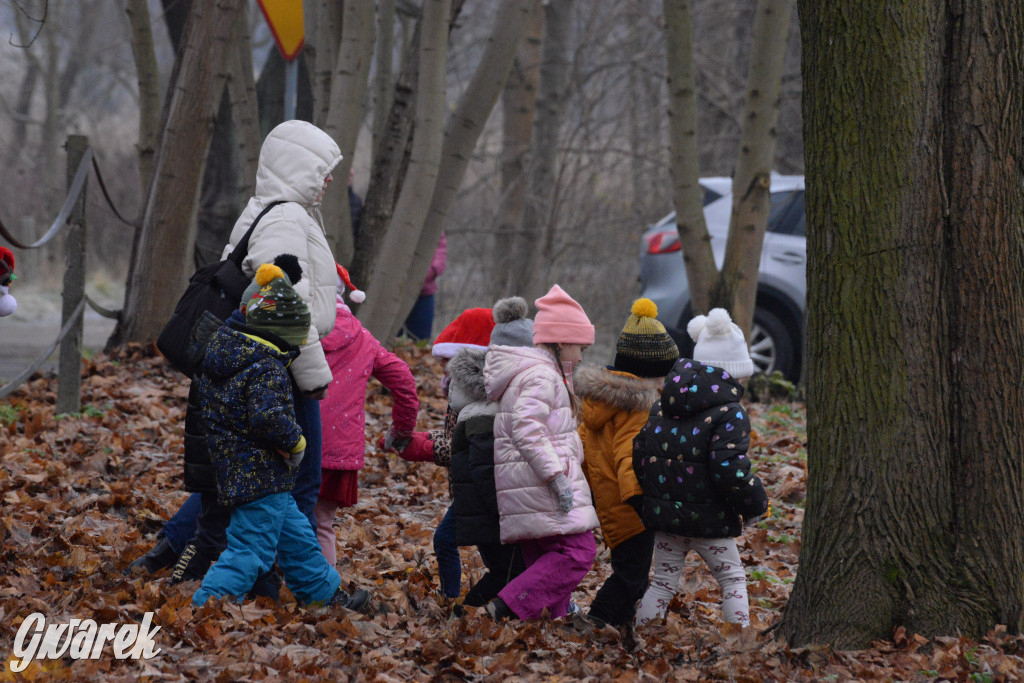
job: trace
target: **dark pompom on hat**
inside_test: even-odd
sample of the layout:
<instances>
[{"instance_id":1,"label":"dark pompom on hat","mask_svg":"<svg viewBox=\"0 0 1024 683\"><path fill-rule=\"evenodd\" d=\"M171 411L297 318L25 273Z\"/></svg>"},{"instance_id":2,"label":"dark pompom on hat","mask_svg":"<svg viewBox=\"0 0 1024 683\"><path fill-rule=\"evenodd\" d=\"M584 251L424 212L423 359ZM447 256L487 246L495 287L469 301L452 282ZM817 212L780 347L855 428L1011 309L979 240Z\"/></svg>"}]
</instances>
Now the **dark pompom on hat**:
<instances>
[{"instance_id":1,"label":"dark pompom on hat","mask_svg":"<svg viewBox=\"0 0 1024 683\"><path fill-rule=\"evenodd\" d=\"M288 278L292 286L298 284L302 278L302 270L297 257L292 254L284 253L275 257L273 263L279 267L285 274Z\"/></svg>"}]
</instances>

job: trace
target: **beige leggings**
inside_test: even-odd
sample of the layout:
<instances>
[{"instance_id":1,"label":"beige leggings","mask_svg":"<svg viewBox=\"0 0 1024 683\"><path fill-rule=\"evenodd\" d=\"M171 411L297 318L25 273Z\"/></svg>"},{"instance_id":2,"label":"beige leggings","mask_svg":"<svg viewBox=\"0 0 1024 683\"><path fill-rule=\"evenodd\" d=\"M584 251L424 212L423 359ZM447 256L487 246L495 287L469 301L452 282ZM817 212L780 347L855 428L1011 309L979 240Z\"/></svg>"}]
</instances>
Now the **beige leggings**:
<instances>
[{"instance_id":1,"label":"beige leggings","mask_svg":"<svg viewBox=\"0 0 1024 683\"><path fill-rule=\"evenodd\" d=\"M655 536L655 547L652 562L654 571L651 582L638 607L635 624L639 626L655 618L663 618L683 572L687 554L691 549L701 556L719 585L723 595L722 608L725 621L745 626L749 626L749 608L745 573L734 538L716 539L692 538L658 532Z\"/></svg>"}]
</instances>

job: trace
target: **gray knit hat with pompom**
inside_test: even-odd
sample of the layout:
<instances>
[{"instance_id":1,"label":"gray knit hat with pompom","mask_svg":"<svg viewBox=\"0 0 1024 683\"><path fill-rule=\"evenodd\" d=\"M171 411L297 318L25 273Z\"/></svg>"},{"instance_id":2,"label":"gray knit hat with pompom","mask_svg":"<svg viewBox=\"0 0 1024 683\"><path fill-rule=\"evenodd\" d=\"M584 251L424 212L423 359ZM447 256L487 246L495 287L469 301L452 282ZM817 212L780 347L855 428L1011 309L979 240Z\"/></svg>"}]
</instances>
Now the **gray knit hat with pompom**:
<instances>
[{"instance_id":1,"label":"gray knit hat with pompom","mask_svg":"<svg viewBox=\"0 0 1024 683\"><path fill-rule=\"evenodd\" d=\"M528 311L528 305L525 299L519 296L502 299L496 302L492 308L492 313L495 324L490 337L490 346L533 346L533 321L527 317Z\"/></svg>"}]
</instances>

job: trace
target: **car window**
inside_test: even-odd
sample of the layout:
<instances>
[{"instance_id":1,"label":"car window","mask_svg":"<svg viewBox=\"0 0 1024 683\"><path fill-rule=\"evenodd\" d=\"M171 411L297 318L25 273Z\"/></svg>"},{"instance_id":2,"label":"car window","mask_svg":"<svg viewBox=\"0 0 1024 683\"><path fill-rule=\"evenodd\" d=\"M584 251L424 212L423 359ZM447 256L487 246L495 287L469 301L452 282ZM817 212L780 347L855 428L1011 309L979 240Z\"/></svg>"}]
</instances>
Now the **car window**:
<instances>
[{"instance_id":1,"label":"car window","mask_svg":"<svg viewBox=\"0 0 1024 683\"><path fill-rule=\"evenodd\" d=\"M803 236L805 232L806 222L804 210L804 190L799 190L771 193L771 207L768 219L767 231L777 233Z\"/></svg>"},{"instance_id":2,"label":"car window","mask_svg":"<svg viewBox=\"0 0 1024 683\"><path fill-rule=\"evenodd\" d=\"M704 190L703 199L703 206L707 207L706 206L711 203L723 196L719 193L711 189L704 187L701 188Z\"/></svg>"}]
</instances>

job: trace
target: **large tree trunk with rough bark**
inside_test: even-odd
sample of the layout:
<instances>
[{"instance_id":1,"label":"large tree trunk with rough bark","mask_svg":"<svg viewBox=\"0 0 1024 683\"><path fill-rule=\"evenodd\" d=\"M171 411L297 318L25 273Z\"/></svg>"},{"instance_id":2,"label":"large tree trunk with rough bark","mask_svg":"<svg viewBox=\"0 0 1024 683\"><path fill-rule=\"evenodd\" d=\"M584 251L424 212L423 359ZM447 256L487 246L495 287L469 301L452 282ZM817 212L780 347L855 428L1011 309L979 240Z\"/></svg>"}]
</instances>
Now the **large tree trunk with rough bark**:
<instances>
[{"instance_id":1,"label":"large tree trunk with rough bark","mask_svg":"<svg viewBox=\"0 0 1024 683\"><path fill-rule=\"evenodd\" d=\"M436 183L443 141L445 105L445 81L448 45L448 21L452 0L425 0L421 24L418 77L416 87L415 135L412 141L409 163L391 221L382 239L380 258L376 259L370 278L366 284L367 300L359 309L360 320L375 337L386 338L397 330L394 322L400 314L402 282L406 274L421 233Z\"/></svg>"},{"instance_id":2,"label":"large tree trunk with rough bark","mask_svg":"<svg viewBox=\"0 0 1024 683\"><path fill-rule=\"evenodd\" d=\"M734 320L748 338L753 322L761 254L770 208L770 176L773 164L783 68L788 32L795 0L759 0L755 18L737 167L733 179L733 204L723 266L711 293L711 306L725 306L732 314Z\"/></svg>"},{"instance_id":3,"label":"large tree trunk with rough bark","mask_svg":"<svg viewBox=\"0 0 1024 683\"><path fill-rule=\"evenodd\" d=\"M164 122L145 208L138 247L127 286L125 308L108 345L134 341L146 342L155 338L171 315L177 299L193 269L191 256L194 239L193 220L202 169L210 141L211 121L224 83L222 75L242 5L241 0L221 0L216 3L193 3L169 94Z\"/></svg>"},{"instance_id":4,"label":"large tree trunk with rough bark","mask_svg":"<svg viewBox=\"0 0 1024 683\"><path fill-rule=\"evenodd\" d=\"M472 78L445 127L444 144L438 176L429 210L404 283L399 311L400 317L393 326L397 329L417 299L442 233L445 229L449 211L463 180L467 167L480 135L502 91L532 11L533 0L503 0L498 10L490 37Z\"/></svg>"},{"instance_id":5,"label":"large tree trunk with rough bark","mask_svg":"<svg viewBox=\"0 0 1024 683\"><path fill-rule=\"evenodd\" d=\"M999 623L1019 633L1024 605L1024 457L1024 278L1024 190L1021 179L1024 150L1024 6L1018 3L911 0L899 4L799 1L803 45L808 237L808 493L798 576L778 633L792 644L829 643L845 648L863 647L901 626L926 636L963 634L979 637Z\"/></svg>"},{"instance_id":6,"label":"large tree trunk with rough bark","mask_svg":"<svg viewBox=\"0 0 1024 683\"><path fill-rule=\"evenodd\" d=\"M549 236L552 230L553 200L557 183L557 168L560 133L569 81L573 2L569 0L553 0L544 5L544 21L538 95L534 124L531 158L527 171L527 194L520 224L520 232L514 257L504 264L512 270L513 291L530 300L546 291L550 284L542 281L552 256Z\"/></svg>"}]
</instances>

